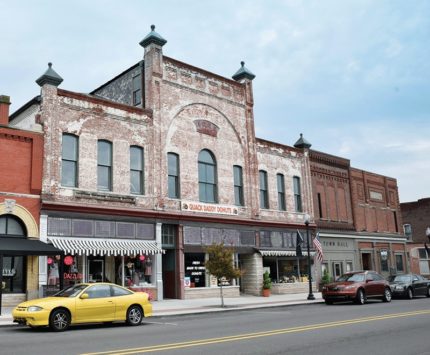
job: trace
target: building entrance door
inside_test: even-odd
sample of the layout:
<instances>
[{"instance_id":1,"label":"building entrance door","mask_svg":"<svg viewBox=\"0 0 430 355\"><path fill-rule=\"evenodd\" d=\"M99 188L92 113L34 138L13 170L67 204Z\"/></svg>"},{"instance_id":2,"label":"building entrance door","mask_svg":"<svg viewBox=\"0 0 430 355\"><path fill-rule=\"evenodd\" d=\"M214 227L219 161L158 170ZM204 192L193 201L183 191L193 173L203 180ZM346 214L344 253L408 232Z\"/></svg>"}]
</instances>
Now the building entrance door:
<instances>
[{"instance_id":1,"label":"building entrance door","mask_svg":"<svg viewBox=\"0 0 430 355\"><path fill-rule=\"evenodd\" d=\"M363 270L372 270L372 266L371 255L370 253L362 253L362 260Z\"/></svg>"},{"instance_id":2,"label":"building entrance door","mask_svg":"<svg viewBox=\"0 0 430 355\"><path fill-rule=\"evenodd\" d=\"M162 256L163 290L163 298L170 298L172 299L177 298L176 291L175 267L175 249L166 249L166 253Z\"/></svg>"},{"instance_id":3,"label":"building entrance door","mask_svg":"<svg viewBox=\"0 0 430 355\"><path fill-rule=\"evenodd\" d=\"M88 281L91 282L103 282L105 281L104 270L105 266L105 262L103 257L94 257L88 259Z\"/></svg>"}]
</instances>

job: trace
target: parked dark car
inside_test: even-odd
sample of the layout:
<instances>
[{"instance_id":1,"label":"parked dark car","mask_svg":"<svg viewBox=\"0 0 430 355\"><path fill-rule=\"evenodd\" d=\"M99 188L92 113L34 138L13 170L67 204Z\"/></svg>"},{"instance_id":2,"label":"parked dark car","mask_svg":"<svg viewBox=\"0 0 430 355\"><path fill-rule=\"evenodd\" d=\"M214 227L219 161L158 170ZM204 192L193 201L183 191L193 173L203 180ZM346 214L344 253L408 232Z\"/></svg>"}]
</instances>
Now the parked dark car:
<instances>
[{"instance_id":1,"label":"parked dark car","mask_svg":"<svg viewBox=\"0 0 430 355\"><path fill-rule=\"evenodd\" d=\"M414 274L399 274L397 275L393 275L388 278L393 296L404 297L411 299L416 296L425 296L430 297L430 280L427 279L420 275Z\"/></svg>"},{"instance_id":2,"label":"parked dark car","mask_svg":"<svg viewBox=\"0 0 430 355\"><path fill-rule=\"evenodd\" d=\"M357 271L343 274L334 282L323 286L322 291L322 296L326 304L331 304L336 301L343 301L351 300L361 305L365 303L367 298L378 298L386 302L391 302L392 296L390 286L387 280L385 280L383 276L373 271Z\"/></svg>"}]
</instances>

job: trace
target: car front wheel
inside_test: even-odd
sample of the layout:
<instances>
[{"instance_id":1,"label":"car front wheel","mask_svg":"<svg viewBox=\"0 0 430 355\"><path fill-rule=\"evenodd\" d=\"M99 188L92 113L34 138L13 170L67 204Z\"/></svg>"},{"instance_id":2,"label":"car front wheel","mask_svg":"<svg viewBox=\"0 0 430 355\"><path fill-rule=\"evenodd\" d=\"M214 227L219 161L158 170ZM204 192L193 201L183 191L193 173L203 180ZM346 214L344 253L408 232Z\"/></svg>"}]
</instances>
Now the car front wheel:
<instances>
[{"instance_id":1,"label":"car front wheel","mask_svg":"<svg viewBox=\"0 0 430 355\"><path fill-rule=\"evenodd\" d=\"M135 326L141 324L143 317L143 312L140 306L134 305L129 308L127 312L127 316L126 321L128 325Z\"/></svg>"},{"instance_id":2,"label":"car front wheel","mask_svg":"<svg viewBox=\"0 0 430 355\"><path fill-rule=\"evenodd\" d=\"M427 290L426 296L429 297L430 297L430 287L428 287Z\"/></svg>"},{"instance_id":3,"label":"car front wheel","mask_svg":"<svg viewBox=\"0 0 430 355\"><path fill-rule=\"evenodd\" d=\"M384 293L384 295L382 299L385 302L391 302L392 297L391 290L389 288L385 288Z\"/></svg>"},{"instance_id":4,"label":"car front wheel","mask_svg":"<svg viewBox=\"0 0 430 355\"><path fill-rule=\"evenodd\" d=\"M357 292L356 298L355 301L357 304L362 305L365 303L366 299L366 297L364 291L361 289L360 288Z\"/></svg>"},{"instance_id":5,"label":"car front wheel","mask_svg":"<svg viewBox=\"0 0 430 355\"><path fill-rule=\"evenodd\" d=\"M407 291L407 297L408 299L412 299L413 297L413 292L411 288L408 288Z\"/></svg>"},{"instance_id":6,"label":"car front wheel","mask_svg":"<svg viewBox=\"0 0 430 355\"><path fill-rule=\"evenodd\" d=\"M53 311L50 316L50 320L49 322L50 328L54 331L58 332L66 330L69 327L70 323L70 316L68 312L64 309L60 309Z\"/></svg>"}]
</instances>

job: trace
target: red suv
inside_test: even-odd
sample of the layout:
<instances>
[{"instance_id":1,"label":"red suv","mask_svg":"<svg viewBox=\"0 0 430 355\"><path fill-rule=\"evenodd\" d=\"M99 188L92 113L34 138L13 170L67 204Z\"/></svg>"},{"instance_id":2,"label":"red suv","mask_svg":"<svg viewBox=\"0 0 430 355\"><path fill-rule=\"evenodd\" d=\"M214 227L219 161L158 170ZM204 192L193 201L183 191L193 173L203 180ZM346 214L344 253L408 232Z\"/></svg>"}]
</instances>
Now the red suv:
<instances>
[{"instance_id":1,"label":"red suv","mask_svg":"<svg viewBox=\"0 0 430 355\"><path fill-rule=\"evenodd\" d=\"M367 298L379 298L386 302L391 302L392 296L390 286L387 280L386 280L379 274L374 271L358 271L347 273L341 276L334 282L323 286L322 291L322 296L326 304L331 304L336 301L352 300L359 304L364 304Z\"/></svg>"}]
</instances>

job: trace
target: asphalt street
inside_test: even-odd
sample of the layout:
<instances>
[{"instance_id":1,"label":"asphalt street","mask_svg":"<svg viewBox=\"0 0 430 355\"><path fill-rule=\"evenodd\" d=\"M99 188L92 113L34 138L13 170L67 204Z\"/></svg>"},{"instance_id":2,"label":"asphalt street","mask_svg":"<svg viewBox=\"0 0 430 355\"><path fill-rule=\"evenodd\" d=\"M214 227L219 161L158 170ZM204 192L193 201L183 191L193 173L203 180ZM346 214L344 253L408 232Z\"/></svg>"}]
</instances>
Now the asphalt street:
<instances>
[{"instance_id":1,"label":"asphalt street","mask_svg":"<svg viewBox=\"0 0 430 355\"><path fill-rule=\"evenodd\" d=\"M349 304L338 304L329 306L322 304L302 305L231 312L148 318L141 326L133 327L117 324L77 326L63 333L54 333L46 329L33 329L16 326L0 328L0 355L35 354L198 354L226 354L316 354L320 355L329 354L374 354L407 355L430 354L430 298L418 298L413 300L394 300L390 303L383 303L379 301L370 301L364 306Z\"/></svg>"}]
</instances>

